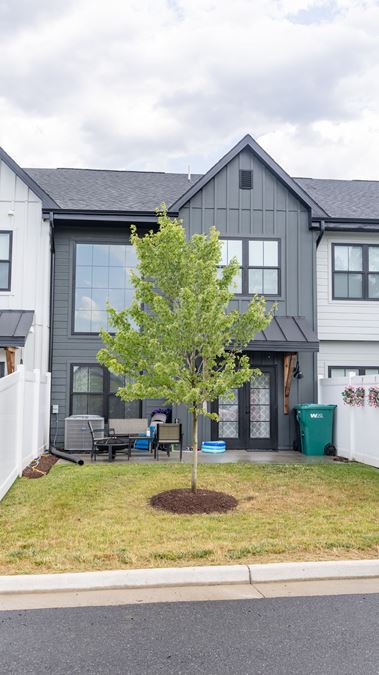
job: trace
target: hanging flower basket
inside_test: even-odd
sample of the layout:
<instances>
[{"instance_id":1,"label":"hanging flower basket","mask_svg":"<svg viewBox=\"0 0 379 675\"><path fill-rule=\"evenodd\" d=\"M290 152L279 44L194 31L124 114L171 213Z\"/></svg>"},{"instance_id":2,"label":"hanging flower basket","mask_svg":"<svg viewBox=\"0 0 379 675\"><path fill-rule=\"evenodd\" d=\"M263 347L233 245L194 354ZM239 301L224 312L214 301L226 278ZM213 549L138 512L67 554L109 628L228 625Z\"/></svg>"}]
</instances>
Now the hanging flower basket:
<instances>
[{"instance_id":1,"label":"hanging flower basket","mask_svg":"<svg viewBox=\"0 0 379 675\"><path fill-rule=\"evenodd\" d=\"M369 388L369 392L368 396L369 400L369 405L376 408L379 408L379 388L375 386Z\"/></svg>"},{"instance_id":2,"label":"hanging flower basket","mask_svg":"<svg viewBox=\"0 0 379 675\"><path fill-rule=\"evenodd\" d=\"M350 385L345 387L345 388L341 394L344 402L347 405L358 407L363 407L365 399L365 391L364 387L355 387ZM379 395L379 389L378 392ZM378 404L379 407L379 401Z\"/></svg>"}]
</instances>

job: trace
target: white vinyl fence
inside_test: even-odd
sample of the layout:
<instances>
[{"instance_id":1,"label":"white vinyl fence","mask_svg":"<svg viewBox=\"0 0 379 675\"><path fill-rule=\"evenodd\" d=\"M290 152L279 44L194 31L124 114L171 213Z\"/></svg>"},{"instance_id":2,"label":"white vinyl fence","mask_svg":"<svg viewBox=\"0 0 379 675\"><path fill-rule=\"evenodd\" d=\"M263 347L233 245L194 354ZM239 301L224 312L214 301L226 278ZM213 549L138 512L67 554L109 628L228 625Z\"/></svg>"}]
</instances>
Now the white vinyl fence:
<instances>
[{"instance_id":1,"label":"white vinyl fence","mask_svg":"<svg viewBox=\"0 0 379 675\"><path fill-rule=\"evenodd\" d=\"M16 479L31 460L39 456L49 445L50 391L50 373L45 373L42 377L38 368L31 372L25 371L22 365L13 374L0 378L0 501Z\"/></svg>"},{"instance_id":2,"label":"white vinyl fence","mask_svg":"<svg viewBox=\"0 0 379 675\"><path fill-rule=\"evenodd\" d=\"M379 388L379 375L367 375L366 376L340 377L319 380L319 402L327 404L337 404L334 433L334 443L340 456L374 466L379 468L379 407L369 406L369 391L373 388ZM363 406L349 405L345 404L341 394L349 384L355 388L362 387L365 393Z\"/></svg>"}]
</instances>

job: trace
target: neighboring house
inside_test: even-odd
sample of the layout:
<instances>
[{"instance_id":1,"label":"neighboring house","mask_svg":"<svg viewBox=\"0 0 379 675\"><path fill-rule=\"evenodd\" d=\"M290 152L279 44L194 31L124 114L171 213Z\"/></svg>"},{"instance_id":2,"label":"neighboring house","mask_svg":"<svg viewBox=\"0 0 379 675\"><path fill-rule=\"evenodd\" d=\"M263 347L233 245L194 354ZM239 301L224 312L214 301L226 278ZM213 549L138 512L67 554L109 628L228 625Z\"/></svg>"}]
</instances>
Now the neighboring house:
<instances>
[{"instance_id":1,"label":"neighboring house","mask_svg":"<svg viewBox=\"0 0 379 675\"><path fill-rule=\"evenodd\" d=\"M57 206L54 202L28 174L22 169L0 148L0 377L13 372L19 363L23 362L27 370L40 369L44 374L48 369L49 333L50 255L50 223L42 215L42 208Z\"/></svg>"},{"instance_id":2,"label":"neighboring house","mask_svg":"<svg viewBox=\"0 0 379 675\"><path fill-rule=\"evenodd\" d=\"M321 377L345 376L352 372L356 375L379 375L379 182L356 180L297 179L304 189L317 201L322 204L328 216L318 222L314 220L314 226L320 230L317 254L318 335L320 342L318 362L318 372Z\"/></svg>"},{"instance_id":3,"label":"neighboring house","mask_svg":"<svg viewBox=\"0 0 379 675\"><path fill-rule=\"evenodd\" d=\"M216 224L224 241L224 262L236 254L241 264L241 285L235 301L243 310L254 293L262 293L278 306L276 318L264 334L259 334L247 350L253 365L261 368L263 376L259 381L246 384L236 395L233 402L219 401L220 425L204 422L200 437L224 438L230 447L259 449L291 447L293 439L293 420L290 411L295 402L314 401L316 396L316 353L318 346L316 331L316 235L311 228L311 212L323 218L325 214L303 189L273 161L251 137L247 135L204 176L143 172L66 169L28 169L28 173L59 205L43 212L50 213L54 229L54 284L52 350L52 404L59 405L56 444L63 444L64 420L69 414L96 413L105 417L146 416L158 403L150 400L125 404L114 395L122 381L96 364L96 354L101 345L98 335L99 328L107 322L105 307L107 297L117 309L129 304L132 294L128 271L135 264L134 253L129 240L131 223L137 224L141 233L156 226L155 208L165 200L170 214L182 218L188 233L207 232L211 225ZM172 411L184 422L185 440L189 444L188 416L184 409ZM298 355L303 377L291 382Z\"/></svg>"}]
</instances>

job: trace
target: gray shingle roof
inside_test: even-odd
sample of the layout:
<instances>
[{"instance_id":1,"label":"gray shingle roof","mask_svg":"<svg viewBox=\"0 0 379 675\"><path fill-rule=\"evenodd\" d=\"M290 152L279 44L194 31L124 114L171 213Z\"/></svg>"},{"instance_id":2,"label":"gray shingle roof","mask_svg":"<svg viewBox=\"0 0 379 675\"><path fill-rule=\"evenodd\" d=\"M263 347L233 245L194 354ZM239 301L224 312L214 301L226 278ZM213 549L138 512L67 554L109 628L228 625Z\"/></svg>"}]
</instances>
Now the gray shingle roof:
<instances>
[{"instance_id":1,"label":"gray shingle roof","mask_svg":"<svg viewBox=\"0 0 379 675\"><path fill-rule=\"evenodd\" d=\"M152 212L164 201L168 206L177 200L203 176L195 173L188 182L187 174L175 173L78 169L71 168L43 169L34 168L26 170L33 180L56 201L60 208L74 210ZM379 181L295 178L299 186L332 218L346 218L379 219ZM321 211L314 207L313 217L323 217Z\"/></svg>"},{"instance_id":2,"label":"gray shingle roof","mask_svg":"<svg viewBox=\"0 0 379 675\"><path fill-rule=\"evenodd\" d=\"M357 180L324 179L302 178L295 178L296 182L328 213L330 217L339 218L379 219L379 181Z\"/></svg>"},{"instance_id":3,"label":"gray shingle roof","mask_svg":"<svg viewBox=\"0 0 379 675\"><path fill-rule=\"evenodd\" d=\"M164 200L168 207L173 202L202 176L193 174L189 182L187 174L173 173L81 169L66 168L50 169L34 169L25 169L31 177L45 190L51 195L61 208L68 209L111 211L146 211L153 212Z\"/></svg>"}]
</instances>

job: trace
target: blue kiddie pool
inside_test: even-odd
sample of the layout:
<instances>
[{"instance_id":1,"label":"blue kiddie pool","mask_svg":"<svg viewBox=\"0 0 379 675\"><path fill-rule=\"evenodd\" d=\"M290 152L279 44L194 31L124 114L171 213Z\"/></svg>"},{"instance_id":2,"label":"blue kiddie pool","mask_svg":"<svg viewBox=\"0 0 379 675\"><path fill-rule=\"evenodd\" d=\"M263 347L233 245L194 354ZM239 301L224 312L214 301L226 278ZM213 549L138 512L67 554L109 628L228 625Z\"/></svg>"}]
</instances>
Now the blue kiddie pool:
<instances>
[{"instance_id":1,"label":"blue kiddie pool","mask_svg":"<svg viewBox=\"0 0 379 675\"><path fill-rule=\"evenodd\" d=\"M216 454L222 453L226 451L226 445L224 441L205 441L207 442L202 442L202 444L201 448L202 452Z\"/></svg>"}]
</instances>

